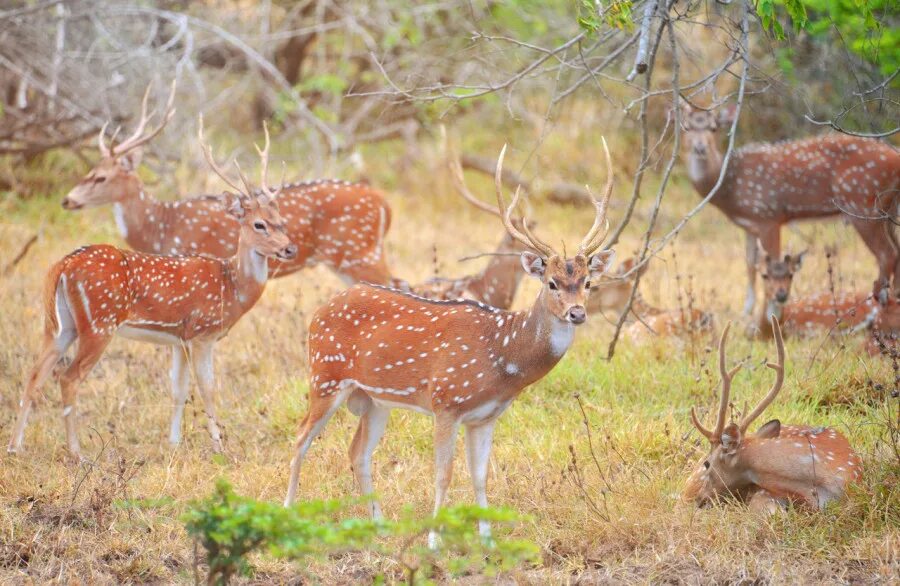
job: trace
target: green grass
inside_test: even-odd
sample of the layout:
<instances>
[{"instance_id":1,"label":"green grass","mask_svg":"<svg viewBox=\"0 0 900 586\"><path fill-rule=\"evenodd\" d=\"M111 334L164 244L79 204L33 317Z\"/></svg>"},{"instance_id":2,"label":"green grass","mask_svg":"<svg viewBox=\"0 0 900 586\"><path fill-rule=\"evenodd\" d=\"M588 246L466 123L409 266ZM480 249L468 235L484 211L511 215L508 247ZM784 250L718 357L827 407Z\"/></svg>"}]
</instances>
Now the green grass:
<instances>
[{"instance_id":1,"label":"green grass","mask_svg":"<svg viewBox=\"0 0 900 586\"><path fill-rule=\"evenodd\" d=\"M717 372L711 337L694 340L659 340L640 348L622 340L613 361L604 360L612 328L602 316L592 316L566 357L546 378L524 392L497 423L488 490L491 504L512 507L530 520L513 528L513 537L531 540L541 548L542 564L515 570L510 577L522 583L566 583L578 577L586 581L710 583L760 579L778 583L896 580L900 547L900 469L886 442L886 420L896 414L897 403L869 382L893 389L890 366L862 352L862 338L788 340L786 384L764 417L791 423L832 425L843 431L863 457L866 478L841 502L818 514L796 509L769 519L756 518L739 506L699 510L678 500L682 483L707 448L689 423L688 409L697 404L705 416L715 403ZM116 340L83 386L79 401L82 446L95 465L81 468L66 461L58 389L50 385L28 428L24 454L0 459L0 582L191 582L194 549L178 519L191 501L210 494L218 477L228 478L240 494L278 501L285 491L293 433L306 408L305 328L310 312L342 286L330 273L318 267L270 284L263 298L219 346L216 358L219 412L226 434L227 457L213 458L202 411L193 400L185 413L183 446L168 447L168 352L162 348ZM38 351L42 326L38 295L49 264L76 246L91 242L119 241L109 209L66 214L58 204L78 169L63 173L54 189L23 202L9 195L0 199L0 266L36 231L42 236L26 259L0 285L0 431L9 434L23 378ZM502 230L497 220L466 208L441 173L437 146L425 141L420 159L402 177L395 174L396 144L374 151L373 181L388 190L395 217L387 242L397 275L416 280L430 275L432 245L450 275L479 269L479 262L456 263L457 257L493 248ZM689 225L674 245L680 274L693 277L694 305L715 312L718 330L730 319L737 321L728 353L732 361L749 358L732 389L736 405L759 400L769 387L772 373L761 365L774 348L744 339L739 314L744 288L743 235L710 208ZM393 412L387 435L375 455L375 483L387 515L396 518L407 505L426 516L432 505L431 420L413 412ZM868 289L875 265L856 236L840 223L817 223L784 230L789 248L814 248L795 285L800 293L824 288L824 245L837 245L843 288ZM312 448L302 474L300 498L333 499L356 494L347 456L356 418L341 409ZM382 571L395 580L403 574L393 561L369 554L351 553L304 568L324 583L367 581ZM536 204L543 235L575 241L590 222L589 212ZM652 264L642 290L651 303L675 308L675 273L671 247ZM698 200L680 175L667 196L659 230L665 230ZM562 141L548 145L543 157L596 173L589 150L567 158L571 146ZM286 582L298 570L288 562L254 558L258 581ZM460 445L450 502L473 500ZM637 247L650 196L643 197L636 223L619 248L623 258ZM499 140L468 134L463 148L489 155L499 149ZM617 188L611 217L616 221L629 187L623 178ZM627 176L632 157L612 146L621 177ZM199 191L214 183L205 172L181 188ZM536 294L535 283L525 283L516 306L525 307ZM488 181L472 176L472 190L490 197ZM597 133L584 128L575 140L586 145ZM576 394L584 406L593 443L591 448ZM651 174L645 193L651 194L656 178ZM509 131L525 145L521 128ZM566 169L547 172L565 179Z\"/></svg>"}]
</instances>

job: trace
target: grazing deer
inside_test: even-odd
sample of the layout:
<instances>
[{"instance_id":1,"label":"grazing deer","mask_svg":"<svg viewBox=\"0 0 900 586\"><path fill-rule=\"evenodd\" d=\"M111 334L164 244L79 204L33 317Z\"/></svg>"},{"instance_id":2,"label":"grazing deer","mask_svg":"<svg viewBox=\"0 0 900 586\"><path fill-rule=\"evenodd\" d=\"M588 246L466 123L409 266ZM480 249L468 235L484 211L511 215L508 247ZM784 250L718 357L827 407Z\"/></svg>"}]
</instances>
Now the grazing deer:
<instances>
[{"instance_id":1,"label":"grazing deer","mask_svg":"<svg viewBox=\"0 0 900 586\"><path fill-rule=\"evenodd\" d=\"M160 125L151 131L144 133L150 118L147 113L149 86L143 98L140 120L133 134L119 144L105 144L105 126L98 138L101 160L64 198L62 204L65 209L74 210L112 204L117 227L128 245L137 251L168 255L199 254L228 258L236 253L240 224L219 205L218 197L202 196L174 201L159 201L148 194L137 172L141 159L141 148L161 132L174 114L175 87L173 83ZM319 263L327 265L347 282L367 281L382 284L400 284L391 278L383 248L383 241L391 221L390 208L381 193L366 185L334 180L317 180L281 185L279 204L289 239L298 245L297 255L290 260L270 263L272 277L283 276Z\"/></svg>"},{"instance_id":2,"label":"grazing deer","mask_svg":"<svg viewBox=\"0 0 900 586\"><path fill-rule=\"evenodd\" d=\"M854 333L870 326L882 308L871 293L841 293L821 292L810 296L792 299L790 293L794 275L801 267L805 252L798 255L787 254L781 259L765 258L760 270L764 285L764 309L760 313L757 326L761 337L772 338L771 319L775 318L780 322L785 333L800 335L824 328Z\"/></svg>"},{"instance_id":3,"label":"grazing deer","mask_svg":"<svg viewBox=\"0 0 900 586\"><path fill-rule=\"evenodd\" d=\"M783 384L785 356L781 331L777 320L773 319L772 327L778 358L778 364L766 364L777 373L775 382L763 400L738 423L732 422L726 425L731 381L741 365L737 365L729 371L726 366L725 347L730 324L724 329L719 345L719 364L722 380L721 398L715 427L711 432L701 424L693 407L691 411L691 423L711 442L712 448L687 481L682 497L703 506L722 496L733 495L748 503L752 509L772 513L790 502L801 503L817 508L841 497L849 483L857 481L861 475L861 461L844 436L833 428L783 425L777 419L769 421L752 434L748 434L748 428L774 400Z\"/></svg>"},{"instance_id":4,"label":"grazing deer","mask_svg":"<svg viewBox=\"0 0 900 586\"><path fill-rule=\"evenodd\" d=\"M291 243L275 201L281 191L270 189L266 183L269 143L268 130L264 150L258 150L262 163L262 188L253 192L246 178L241 174L245 189L240 189L215 162L208 146L204 145L201 120L200 141L211 168L239 193L227 196L227 211L239 225L237 253L229 259L194 256L167 257L123 250L105 244L82 247L55 264L48 274L43 299L45 319L44 348L26 383L15 428L7 451L14 453L21 449L27 418L40 389L71 345L76 344L75 357L59 376L68 449L73 456L80 457L75 410L78 386L94 367L115 335L173 347L171 378L174 406L170 431L170 443L180 443L182 416L189 389L188 360L193 365L208 421L208 428L216 453L222 450L220 429L215 415L213 355L215 345L261 297L268 277L268 257L289 260L297 255L297 246Z\"/></svg>"},{"instance_id":5,"label":"grazing deer","mask_svg":"<svg viewBox=\"0 0 900 586\"><path fill-rule=\"evenodd\" d=\"M830 217L842 214L852 224L876 259L880 269L873 291L884 304L891 281L900 267L900 255L890 219L894 216L900 190L900 154L892 146L876 140L832 134L796 141L750 145L734 151L722 185L710 202L746 232L746 265L749 282L744 309L745 314L751 314L755 303L755 284L758 256L757 238L761 242L764 252L775 259L781 255L780 229L783 224L794 220ZM689 104L683 103L684 146L690 180L700 195L706 197L720 176L723 159L716 142L716 132L719 126L732 124L735 109L723 108L717 113L693 109ZM894 280L894 292L900 292L900 280Z\"/></svg>"},{"instance_id":6,"label":"grazing deer","mask_svg":"<svg viewBox=\"0 0 900 586\"><path fill-rule=\"evenodd\" d=\"M542 289L529 311L509 312L474 301L436 301L369 285L356 285L337 295L314 314L309 331L309 410L299 427L285 504L291 504L297 493L300 468L306 451L344 400L361 419L350 449L353 472L364 496L372 492L371 455L384 432L390 410L399 407L421 412L434 417L435 487L435 512L442 506L450 482L456 437L460 426L466 426L466 454L478 505L486 506L486 477L495 421L524 388L545 376L560 360L573 342L576 327L586 321L585 304L593 281L605 272L615 254L610 250L598 251L606 235L601 233L613 185L611 160L604 141L608 178L602 200L595 200L595 220L572 258L562 256L532 232L526 218L519 230L510 217L520 198L517 190L508 208L503 201L501 177L505 147L500 153L495 176L495 190L503 224L512 237L529 249L521 253L521 264L527 274L542 281ZM381 515L378 503L372 502L369 509L375 518ZM489 527L483 522L479 528L482 535L489 536Z\"/></svg>"},{"instance_id":7,"label":"grazing deer","mask_svg":"<svg viewBox=\"0 0 900 586\"><path fill-rule=\"evenodd\" d=\"M643 299L640 291L636 291L631 306L631 313L638 319L625 329L625 335L635 343L643 343L654 337L672 337L712 330L714 323L712 314L695 308L666 310L654 307ZM594 283L587 307L589 313L602 312L609 310L620 312L625 308L633 288L633 280L647 271L648 263L643 264L634 275L624 276L634 269L638 259L634 257L624 260L613 275L605 275Z\"/></svg>"}]
</instances>

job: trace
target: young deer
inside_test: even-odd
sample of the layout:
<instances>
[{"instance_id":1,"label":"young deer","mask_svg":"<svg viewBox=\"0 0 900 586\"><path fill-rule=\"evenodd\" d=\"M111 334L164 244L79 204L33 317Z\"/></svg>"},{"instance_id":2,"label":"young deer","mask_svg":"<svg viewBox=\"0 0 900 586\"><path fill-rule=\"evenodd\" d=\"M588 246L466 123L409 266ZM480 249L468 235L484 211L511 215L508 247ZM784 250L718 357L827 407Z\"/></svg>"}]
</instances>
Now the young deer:
<instances>
[{"instance_id":1,"label":"young deer","mask_svg":"<svg viewBox=\"0 0 900 586\"><path fill-rule=\"evenodd\" d=\"M500 309L509 309L514 301L515 295L523 276L520 257L521 246L509 233L505 233L487 267L479 273L455 279L434 278L412 287L411 291L415 294L429 299L442 300L468 299L481 302ZM458 157L453 155L448 164L455 189L463 198L477 209L502 218L501 212L475 197L467 187ZM521 226L521 220L516 219L512 222L517 228Z\"/></svg>"},{"instance_id":2,"label":"young deer","mask_svg":"<svg viewBox=\"0 0 900 586\"><path fill-rule=\"evenodd\" d=\"M747 433L748 428L774 400L782 386L784 378L784 346L778 321L773 319L772 327L778 358L778 364L766 364L777 373L775 382L761 403L738 423L726 423L731 382L741 365L726 370L725 346L730 324L724 329L719 345L719 364L722 380L721 398L715 427L711 432L699 422L695 410L691 410L691 423L711 442L712 448L688 480L682 497L704 506L723 496L733 495L748 503L752 509L772 513L792 501L818 508L842 496L847 486L861 477L861 461L844 436L832 428L780 424L778 419L769 421L752 434Z\"/></svg>"},{"instance_id":3,"label":"young deer","mask_svg":"<svg viewBox=\"0 0 900 586\"><path fill-rule=\"evenodd\" d=\"M15 428L7 451L14 453L21 449L27 418L40 389L71 345L76 344L75 357L59 376L68 449L76 457L80 456L75 407L78 385L87 376L115 335L173 347L173 360L171 374L174 404L169 439L174 445L180 442L182 416L189 389L188 361L193 363L215 452L221 452L221 433L215 416L213 356L215 344L261 298L268 276L267 258L290 260L297 255L297 246L291 243L274 199L280 194L266 185L269 139L259 152L262 162L262 188L255 193L241 174L246 189L240 190L216 164L208 146L203 145L201 120L200 138L208 163L239 195L226 194L228 212L240 226L236 255L228 259L194 256L167 257L128 251L105 245L86 246L73 252L50 268L43 296L45 323L43 351L26 381Z\"/></svg>"},{"instance_id":4,"label":"young deer","mask_svg":"<svg viewBox=\"0 0 900 586\"><path fill-rule=\"evenodd\" d=\"M518 189L508 208L503 202L501 175L505 148L501 151L495 175L496 195L504 226L513 238L532 251L521 252L521 263L526 273L542 282L542 289L529 311L508 312L473 301L436 301L369 285L356 285L341 293L315 313L309 331L309 410L300 427L292 462L286 504L296 497L301 464L307 451L337 408L346 400L361 420L350 449L353 472L364 496L372 492L371 455L384 432L390 410L399 406L434 416L435 488L435 512L443 505L451 476L455 442L460 425L466 426L466 453L478 505L486 506L486 477L495 421L524 388L546 375L566 353L574 338L576 327L586 321L585 305L592 281L605 272L615 254L609 250L598 251L606 235L600 235L613 185L612 168L604 140L608 177L604 194L595 204L595 220L572 258L564 258L532 232L526 219L520 232L510 218L519 198ZM379 504L371 503L371 514L381 516ZM480 524L481 535L489 535L489 526Z\"/></svg>"},{"instance_id":5,"label":"young deer","mask_svg":"<svg viewBox=\"0 0 900 586\"><path fill-rule=\"evenodd\" d=\"M144 132L151 117L147 113L148 89L144 96L139 123L133 134L121 143L106 145L104 128L99 135L100 161L65 197L62 204L65 209L74 210L112 204L117 227L128 245L137 251L168 255L199 254L228 258L236 254L240 225L220 205L217 197L202 196L173 201L159 201L148 194L137 172L141 159L141 147L159 134L174 114L175 87L173 83L161 124L150 132ZM284 276L319 263L327 265L348 283L364 280L380 284L399 284L391 278L383 248L384 238L391 221L390 207L380 192L366 185L334 180L317 180L281 185L279 204L289 239L298 244L298 253L290 260L269 264L273 277Z\"/></svg>"},{"instance_id":6,"label":"young deer","mask_svg":"<svg viewBox=\"0 0 900 586\"><path fill-rule=\"evenodd\" d=\"M764 286L765 305L758 320L758 331L762 337L772 338L771 319L777 318L787 334L802 334L818 329L840 330L853 333L870 326L882 308L871 293L839 293L823 292L805 297L791 299L790 291L794 275L800 269L804 253L797 255L786 254L783 259L765 258L761 270Z\"/></svg>"},{"instance_id":7,"label":"young deer","mask_svg":"<svg viewBox=\"0 0 900 586\"><path fill-rule=\"evenodd\" d=\"M755 280L759 239L766 254L774 258L781 255L780 229L783 224L795 220L837 216L842 214L854 227L878 262L879 273L873 290L882 302L886 301L887 290L900 267L900 254L889 216L893 217L900 192L900 152L880 141L837 134L830 134L796 141L750 145L734 151L721 187L710 202L746 232L746 262L749 282L744 311L748 315L752 312L755 301ZM696 110L684 102L683 109L685 136L684 144L689 176L700 196L706 196L715 184L721 171L723 159L716 142L716 132L720 125L729 125L733 122L734 109L722 108L718 113ZM894 292L900 292L900 280L894 280Z\"/></svg>"}]
</instances>

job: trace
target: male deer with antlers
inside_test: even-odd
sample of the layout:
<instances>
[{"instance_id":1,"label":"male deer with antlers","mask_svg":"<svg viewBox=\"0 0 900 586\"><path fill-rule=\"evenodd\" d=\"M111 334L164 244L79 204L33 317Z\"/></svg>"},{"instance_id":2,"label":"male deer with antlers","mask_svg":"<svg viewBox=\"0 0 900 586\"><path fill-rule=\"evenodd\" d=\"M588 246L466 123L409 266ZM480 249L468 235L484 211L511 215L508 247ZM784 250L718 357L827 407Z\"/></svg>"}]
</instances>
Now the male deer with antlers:
<instances>
[{"instance_id":1,"label":"male deer with antlers","mask_svg":"<svg viewBox=\"0 0 900 586\"><path fill-rule=\"evenodd\" d=\"M148 194L137 172L141 159L141 148L161 132L174 114L175 86L173 82L160 125L149 132L145 132L152 115L146 112L150 86L143 98L140 119L134 133L121 143L107 145L105 141L105 125L99 136L100 161L65 197L62 204L65 209L74 210L112 204L117 227L128 245L137 251L161 254L205 254L226 259L236 253L240 226L219 204L216 197L202 196L173 201L159 201ZM281 185L279 204L289 239L298 244L298 252L291 260L270 264L273 277L287 275L320 262L331 268L348 283L363 281L400 286L402 282L392 279L383 248L384 238L391 221L390 207L380 192L366 185L334 180L318 180Z\"/></svg>"},{"instance_id":2,"label":"male deer with antlers","mask_svg":"<svg viewBox=\"0 0 900 586\"><path fill-rule=\"evenodd\" d=\"M174 405L169 438L174 445L180 442L182 416L189 389L189 360L193 365L208 421L208 428L216 453L222 450L220 429L215 415L213 355L215 344L261 297L268 277L268 257L289 260L297 255L297 246L291 243L275 201L280 192L266 186L269 141L267 129L265 148L258 151L262 162L262 188L254 192L242 173L243 190L218 167L203 140L201 119L200 140L207 160L211 166L239 195L227 195L227 212L236 220L240 229L236 255L223 260L200 256L167 257L127 251L107 245L83 246L54 265L48 274L43 299L45 319L44 348L26 383L8 452L15 453L21 448L27 419L40 389L71 345L76 344L75 357L59 376L68 449L73 456L80 457L75 408L78 384L88 375L115 335L173 347L171 378Z\"/></svg>"},{"instance_id":3,"label":"male deer with antlers","mask_svg":"<svg viewBox=\"0 0 900 586\"><path fill-rule=\"evenodd\" d=\"M615 254L610 250L598 251L605 237L601 233L613 185L612 168L604 140L608 177L602 200L595 200L595 221L572 258L562 257L531 231L526 218L520 231L510 219L519 198L519 189L508 208L503 201L501 177L505 148L501 151L495 176L496 197L506 231L522 245L537 252L521 252L521 262L526 274L541 280L542 290L528 311L508 312L473 301L435 301L368 285L357 285L337 295L314 315L309 331L309 410L300 427L292 462L286 503L291 504L297 493L300 468L306 451L344 400L361 419L350 450L353 471L363 495L372 493L371 455L384 432L390 410L399 406L434 416L435 488L435 511L442 507L451 477L456 435L461 425L466 427L466 453L478 505L486 506L486 477L495 421L525 387L545 376L565 354L573 340L576 327L586 321L585 305L592 281L605 272ZM372 515L380 516L379 504L371 502ZM489 526L480 524L481 535L489 535Z\"/></svg>"},{"instance_id":4,"label":"male deer with antlers","mask_svg":"<svg viewBox=\"0 0 900 586\"><path fill-rule=\"evenodd\" d=\"M818 137L772 144L750 145L734 151L722 185L710 202L746 232L746 263L749 282L744 309L745 314L750 315L754 307L758 238L766 254L774 258L781 256L780 227L790 221L843 215L854 227L877 260L879 272L873 291L884 304L893 277L895 294L900 292L900 254L892 222L900 193L900 154L892 146L876 140L831 134ZM698 193L705 197L717 183L724 160L715 141L718 126L733 123L734 109L722 108L717 115L713 111L697 110L685 102L683 108L684 145L689 177Z\"/></svg>"},{"instance_id":5,"label":"male deer with antlers","mask_svg":"<svg viewBox=\"0 0 900 586\"><path fill-rule=\"evenodd\" d=\"M801 266L805 252L797 255L786 254L782 259L766 257L760 269L764 285L764 305L757 323L758 334L764 338L772 338L771 320L775 318L781 323L784 332L792 335L809 333L822 328L837 331L857 332L870 326L883 308L871 293L822 292L805 297L791 299L791 289L794 276Z\"/></svg>"},{"instance_id":6,"label":"male deer with antlers","mask_svg":"<svg viewBox=\"0 0 900 586\"><path fill-rule=\"evenodd\" d=\"M784 382L785 355L781 331L777 320L773 320L772 326L779 362L766 364L776 372L775 382L763 400L738 423L726 423L732 378L740 368L740 364L728 371L726 363L725 348L730 324L724 329L719 345L719 366L722 379L722 386L716 426L710 431L701 424L693 407L691 411L692 424L711 442L712 450L698 466L687 482L682 497L704 506L723 496L735 496L748 503L752 509L767 513L776 511L790 502L802 503L818 509L841 496L848 485L861 477L861 461L844 436L832 428L782 424L777 419L769 421L752 434L748 434L749 427L775 399Z\"/></svg>"}]
</instances>

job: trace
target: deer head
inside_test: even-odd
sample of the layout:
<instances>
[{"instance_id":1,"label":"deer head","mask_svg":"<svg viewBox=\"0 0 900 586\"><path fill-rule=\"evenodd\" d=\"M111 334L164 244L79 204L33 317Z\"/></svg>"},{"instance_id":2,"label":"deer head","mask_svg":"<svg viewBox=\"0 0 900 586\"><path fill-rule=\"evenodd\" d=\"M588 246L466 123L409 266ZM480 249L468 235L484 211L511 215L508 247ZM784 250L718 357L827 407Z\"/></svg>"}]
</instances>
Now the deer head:
<instances>
[{"instance_id":1,"label":"deer head","mask_svg":"<svg viewBox=\"0 0 900 586\"><path fill-rule=\"evenodd\" d=\"M271 189L267 183L270 140L267 124L264 124L265 140L265 147L261 149L254 145L261 159L261 182L259 190L254 190L249 180L242 171L239 165L235 162L242 186L230 178L216 161L203 135L203 120L201 115L198 130L199 141L205 158L211 169L235 191L223 193L223 203L227 212L241 224L240 242L262 257L275 257L282 260L289 260L296 256L298 248L288 238L284 220L278 210L276 201L283 188L283 178L278 189Z\"/></svg>"},{"instance_id":2,"label":"deer head","mask_svg":"<svg viewBox=\"0 0 900 586\"><path fill-rule=\"evenodd\" d=\"M730 125L734 122L735 110L734 106L722 106L717 111L696 109L685 100L681 100L682 118L682 128L684 132L684 144L689 154L704 159L717 150L716 139L716 134L719 127Z\"/></svg>"},{"instance_id":3,"label":"deer head","mask_svg":"<svg viewBox=\"0 0 900 586\"><path fill-rule=\"evenodd\" d=\"M774 317L781 320L783 309L789 298L793 277L801 267L806 250L796 255L785 254L782 260L766 255L760 269L764 285L764 299L766 299L766 321Z\"/></svg>"},{"instance_id":4,"label":"deer head","mask_svg":"<svg viewBox=\"0 0 900 586\"><path fill-rule=\"evenodd\" d=\"M140 180L136 173L142 157L142 146L159 134L175 114L174 102L176 85L173 79L170 93L163 112L160 125L147 132L147 124L154 115L155 111L148 114L147 107L152 84L148 86L143 97L140 118L132 135L120 143L115 142L118 130L113 135L109 145L106 144L106 131L108 123L103 126L98 138L98 144L102 159L97 164L63 199L62 206L68 210L75 210L87 207L94 207L119 201L128 194L140 191Z\"/></svg>"},{"instance_id":5,"label":"deer head","mask_svg":"<svg viewBox=\"0 0 900 586\"><path fill-rule=\"evenodd\" d=\"M781 425L778 420L769 421L752 434L747 433L748 428L764 411L775 398L783 385L785 354L779 321L772 319L778 363L766 363L776 374L775 382L763 400L738 423L732 421L726 425L728 413L731 383L734 376L740 368L740 364L728 371L726 363L725 349L730 323L724 328L719 345L719 365L722 381L721 395L716 423L713 430L706 429L700 422L693 407L691 411L691 420L700 433L708 439L712 449L697 467L687 482L682 497L703 506L719 497L727 495L745 496L754 486L754 464L746 457L748 445L779 436Z\"/></svg>"},{"instance_id":6,"label":"deer head","mask_svg":"<svg viewBox=\"0 0 900 586\"><path fill-rule=\"evenodd\" d=\"M606 230L601 234L606 218L606 213L613 186L613 173L611 159L605 139L602 142L607 167L608 177L603 195L599 201L591 195L595 210L594 222L580 244L574 257L567 257L558 253L548 244L536 236L527 217L523 216L520 230L513 221L512 214L519 200L520 188L517 189L509 206L505 205L502 190L502 169L506 146L501 151L495 173L495 187L498 209L503 211L501 218L508 233L519 242L535 252L528 250L521 253L521 264L527 274L541 281L543 286L539 298L547 310L559 320L576 325L582 324L587 319L585 306L593 280L599 279L608 269L616 255L611 249L597 252L606 236Z\"/></svg>"}]
</instances>

